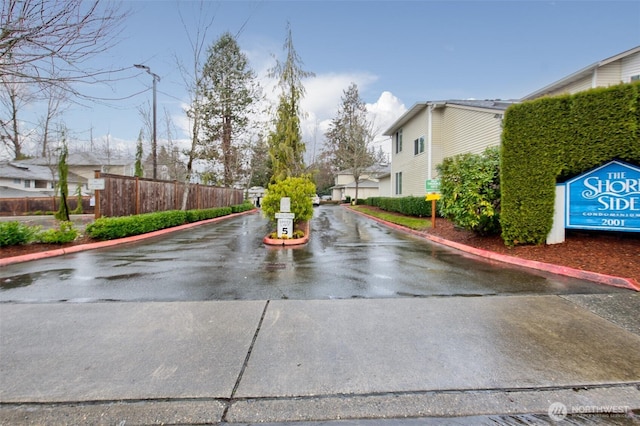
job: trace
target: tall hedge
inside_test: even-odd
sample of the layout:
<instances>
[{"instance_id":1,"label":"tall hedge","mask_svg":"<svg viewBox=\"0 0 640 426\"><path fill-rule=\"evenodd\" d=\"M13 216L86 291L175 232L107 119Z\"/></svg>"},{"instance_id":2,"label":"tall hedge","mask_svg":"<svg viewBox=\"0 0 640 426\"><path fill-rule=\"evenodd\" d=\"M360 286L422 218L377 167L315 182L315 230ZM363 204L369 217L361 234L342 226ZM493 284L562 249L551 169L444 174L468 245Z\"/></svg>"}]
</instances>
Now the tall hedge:
<instances>
[{"instance_id":1,"label":"tall hedge","mask_svg":"<svg viewBox=\"0 0 640 426\"><path fill-rule=\"evenodd\" d=\"M563 181L616 158L640 165L640 82L586 91L577 94L546 98L514 105L507 109L503 126L501 153L501 183L502 201L501 222L503 239L507 245L543 243L552 227L556 182Z\"/></svg>"}]
</instances>

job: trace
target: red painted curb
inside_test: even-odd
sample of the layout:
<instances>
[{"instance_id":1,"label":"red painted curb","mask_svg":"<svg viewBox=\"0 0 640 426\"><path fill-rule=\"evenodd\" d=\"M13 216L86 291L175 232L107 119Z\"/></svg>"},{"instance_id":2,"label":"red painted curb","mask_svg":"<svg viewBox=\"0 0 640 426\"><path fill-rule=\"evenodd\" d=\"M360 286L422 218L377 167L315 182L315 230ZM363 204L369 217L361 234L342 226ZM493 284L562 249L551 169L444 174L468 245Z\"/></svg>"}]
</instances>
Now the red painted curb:
<instances>
[{"instance_id":1,"label":"red painted curb","mask_svg":"<svg viewBox=\"0 0 640 426\"><path fill-rule=\"evenodd\" d=\"M0 267L6 266L12 264L36 260L84 251L124 244L135 242L167 234L173 232L187 229L206 224L213 223L246 214L251 214L257 212L257 208L243 212L228 215L206 220L186 224L138 235L111 240L103 241L47 251L0 259Z\"/></svg>"},{"instance_id":2,"label":"red painted curb","mask_svg":"<svg viewBox=\"0 0 640 426\"><path fill-rule=\"evenodd\" d=\"M619 277L552 264L515 257L480 249L454 242L422 232L417 231L389 222L383 220L359 211L349 208L350 211L361 215L379 222L394 229L428 239L439 244L454 248L474 255L505 263L512 264L529 268L549 272L560 275L596 282L602 284L630 289L636 291L640 291L640 284L637 280L630 278Z\"/></svg>"},{"instance_id":3,"label":"red painted curb","mask_svg":"<svg viewBox=\"0 0 640 426\"><path fill-rule=\"evenodd\" d=\"M309 240L309 236L310 230L309 222L307 222L305 231L305 235L303 238L293 239L273 239L266 236L263 239L263 243L270 246L294 246L306 244Z\"/></svg>"}]
</instances>

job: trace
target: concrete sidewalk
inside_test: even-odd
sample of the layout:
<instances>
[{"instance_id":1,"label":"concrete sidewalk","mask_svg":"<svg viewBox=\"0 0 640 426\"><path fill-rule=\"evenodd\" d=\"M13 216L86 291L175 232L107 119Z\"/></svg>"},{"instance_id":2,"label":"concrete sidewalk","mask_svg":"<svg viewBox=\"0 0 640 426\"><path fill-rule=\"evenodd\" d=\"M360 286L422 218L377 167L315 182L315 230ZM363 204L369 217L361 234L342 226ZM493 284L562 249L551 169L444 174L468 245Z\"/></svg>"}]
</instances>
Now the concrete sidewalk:
<instances>
[{"instance_id":1,"label":"concrete sidewalk","mask_svg":"<svg viewBox=\"0 0 640 426\"><path fill-rule=\"evenodd\" d=\"M545 296L501 296L458 298L280 301L56 304L13 304L0 306L0 424L59 424L240 423L503 415L547 413L554 401L578 413L585 407L623 407L625 411L640 409L640 294L631 292L607 295Z\"/></svg>"}]
</instances>

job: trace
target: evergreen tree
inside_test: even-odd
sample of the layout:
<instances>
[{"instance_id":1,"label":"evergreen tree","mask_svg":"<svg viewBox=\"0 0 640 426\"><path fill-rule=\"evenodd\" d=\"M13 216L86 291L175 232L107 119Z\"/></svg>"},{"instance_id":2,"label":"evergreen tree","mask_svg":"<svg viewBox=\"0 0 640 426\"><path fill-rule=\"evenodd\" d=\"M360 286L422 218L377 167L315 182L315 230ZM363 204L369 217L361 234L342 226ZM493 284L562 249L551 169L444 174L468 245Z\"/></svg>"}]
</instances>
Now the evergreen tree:
<instances>
[{"instance_id":1,"label":"evergreen tree","mask_svg":"<svg viewBox=\"0 0 640 426\"><path fill-rule=\"evenodd\" d=\"M136 153L135 168L134 177L143 177L143 167L142 163L143 151L143 130L140 130L139 136L137 142Z\"/></svg>"},{"instance_id":2,"label":"evergreen tree","mask_svg":"<svg viewBox=\"0 0 640 426\"><path fill-rule=\"evenodd\" d=\"M288 177L295 177L302 176L305 170L304 159L305 146L303 142L300 127L301 112L300 103L305 93L302 79L315 75L302 69L302 62L294 47L290 25L287 23L287 35L284 45L284 49L286 53L286 58L284 62L277 61L276 65L270 72L270 76L278 78L281 93L277 110L275 122L275 128L268 136L269 151L273 169L272 182L281 181Z\"/></svg>"},{"instance_id":3,"label":"evergreen tree","mask_svg":"<svg viewBox=\"0 0 640 426\"><path fill-rule=\"evenodd\" d=\"M229 33L224 33L209 50L207 61L204 66L201 83L204 96L204 137L202 143L202 155L205 159L213 160L222 166L222 186L230 187L237 183L244 174L244 164L239 155L245 150L242 143L242 134L246 129L249 119L259 95L259 90L254 72L250 69L246 55L242 53L236 39Z\"/></svg>"},{"instance_id":4,"label":"evergreen tree","mask_svg":"<svg viewBox=\"0 0 640 426\"><path fill-rule=\"evenodd\" d=\"M59 180L58 184L60 193L60 205L58 211L55 215L56 219L64 221L70 221L68 202L67 200L68 196L68 166L67 162L68 150L65 131L62 134L62 145L60 149L60 155L58 165L58 174Z\"/></svg>"},{"instance_id":5,"label":"evergreen tree","mask_svg":"<svg viewBox=\"0 0 640 426\"><path fill-rule=\"evenodd\" d=\"M258 141L252 146L252 150L250 166L251 175L249 181L249 187L258 186L265 187L266 189L272 175L272 171L271 158L270 160L268 145L263 135L261 133L258 137Z\"/></svg>"}]
</instances>

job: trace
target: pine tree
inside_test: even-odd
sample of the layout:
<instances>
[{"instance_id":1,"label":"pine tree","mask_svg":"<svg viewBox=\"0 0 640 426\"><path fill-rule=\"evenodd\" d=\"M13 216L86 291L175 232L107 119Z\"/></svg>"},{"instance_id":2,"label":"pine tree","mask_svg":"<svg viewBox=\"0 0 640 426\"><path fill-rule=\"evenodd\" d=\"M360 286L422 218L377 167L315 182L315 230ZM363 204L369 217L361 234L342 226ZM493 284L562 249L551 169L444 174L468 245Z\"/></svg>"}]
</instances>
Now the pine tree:
<instances>
[{"instance_id":1,"label":"pine tree","mask_svg":"<svg viewBox=\"0 0 640 426\"><path fill-rule=\"evenodd\" d=\"M201 84L204 97L204 137L202 143L202 156L206 159L212 160L222 165L222 186L230 187L237 183L243 174L243 163L238 155L245 150L242 141L242 133L246 130L252 109L259 96L259 90L254 72L250 69L246 55L242 53L236 39L229 33L224 33L209 50L208 59L204 66Z\"/></svg>"},{"instance_id":2,"label":"pine tree","mask_svg":"<svg viewBox=\"0 0 640 426\"><path fill-rule=\"evenodd\" d=\"M62 145L60 149L60 155L58 165L58 172L59 182L58 182L60 194L60 205L58 211L55 215L56 219L64 221L70 221L68 202L67 200L68 196L68 166L67 162L68 151L65 132L63 130L62 137Z\"/></svg>"},{"instance_id":3,"label":"pine tree","mask_svg":"<svg viewBox=\"0 0 640 426\"><path fill-rule=\"evenodd\" d=\"M302 79L316 75L302 69L302 62L294 48L291 29L287 23L287 35L284 45L284 49L286 53L286 60L282 62L278 61L275 66L270 72L270 76L278 78L281 93L277 110L275 122L275 128L268 136L269 151L273 169L272 182L282 181L288 177L298 177L303 175L305 170L304 159L305 146L302 140L300 125L301 116L300 103L305 93Z\"/></svg>"},{"instance_id":4,"label":"pine tree","mask_svg":"<svg viewBox=\"0 0 640 426\"><path fill-rule=\"evenodd\" d=\"M143 167L142 163L143 151L143 130L140 130L139 136L137 141L136 152L135 168L134 177L143 177Z\"/></svg>"}]
</instances>

